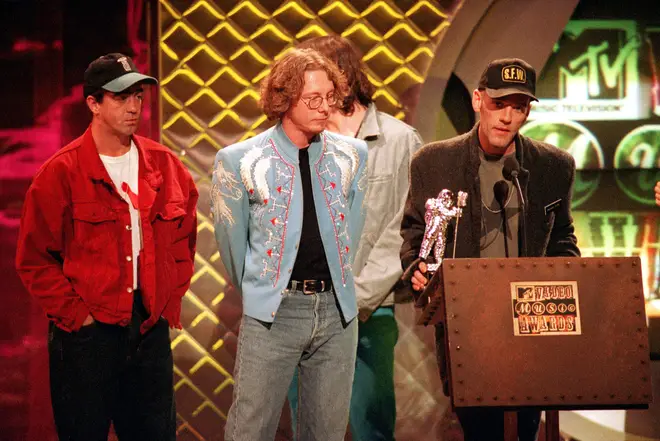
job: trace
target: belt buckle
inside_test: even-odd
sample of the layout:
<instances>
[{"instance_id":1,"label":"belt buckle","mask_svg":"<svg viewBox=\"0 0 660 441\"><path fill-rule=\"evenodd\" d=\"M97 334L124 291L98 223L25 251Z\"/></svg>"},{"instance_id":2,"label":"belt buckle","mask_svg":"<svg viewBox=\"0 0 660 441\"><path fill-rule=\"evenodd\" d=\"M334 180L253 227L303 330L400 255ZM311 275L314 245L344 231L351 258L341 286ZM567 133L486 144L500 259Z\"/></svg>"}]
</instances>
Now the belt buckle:
<instances>
[{"instance_id":1,"label":"belt buckle","mask_svg":"<svg viewBox=\"0 0 660 441\"><path fill-rule=\"evenodd\" d=\"M304 280L303 283L303 293L307 295L315 294L317 292L316 289L314 289L316 286L316 280ZM314 288L309 288L307 287L310 285L314 287Z\"/></svg>"}]
</instances>

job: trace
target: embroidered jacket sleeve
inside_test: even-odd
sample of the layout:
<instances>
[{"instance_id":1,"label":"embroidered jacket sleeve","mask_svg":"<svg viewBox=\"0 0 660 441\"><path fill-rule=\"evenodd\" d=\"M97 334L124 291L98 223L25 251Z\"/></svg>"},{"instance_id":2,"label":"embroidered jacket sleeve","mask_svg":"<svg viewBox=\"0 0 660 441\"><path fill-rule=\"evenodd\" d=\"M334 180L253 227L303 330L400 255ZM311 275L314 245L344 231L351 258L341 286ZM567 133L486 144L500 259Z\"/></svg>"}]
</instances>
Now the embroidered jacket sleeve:
<instances>
[{"instance_id":1,"label":"embroidered jacket sleeve","mask_svg":"<svg viewBox=\"0 0 660 441\"><path fill-rule=\"evenodd\" d=\"M196 247L197 229L197 214L196 210L199 194L190 172L180 163L175 165L178 176L177 181L181 187L182 192L186 197L185 203L186 212L174 235L172 245L173 256L176 264L177 278L177 284L165 308L163 315L174 320L171 326L181 329L180 318L181 300L189 288L194 269L194 263Z\"/></svg>"},{"instance_id":2,"label":"embroidered jacket sleeve","mask_svg":"<svg viewBox=\"0 0 660 441\"><path fill-rule=\"evenodd\" d=\"M24 203L19 233L16 260L17 271L24 285L30 294L35 297L50 319L65 331L75 331L79 329L90 312L63 272L64 252L64 239L66 228L72 221L65 176L60 176L56 170L56 165L51 162L36 175L27 193Z\"/></svg>"},{"instance_id":3,"label":"embroidered jacket sleeve","mask_svg":"<svg viewBox=\"0 0 660 441\"><path fill-rule=\"evenodd\" d=\"M373 311L380 306L390 293L402 275L401 263L399 253L403 242L400 232L404 207L409 187L409 179L410 159L423 143L417 132L413 130L409 130L391 141L397 149L401 149L405 152L398 160L391 163L392 168L386 172L393 174L394 207L397 211L376 241L359 276L355 278L356 288L356 293L358 300L359 316L362 321L367 320Z\"/></svg>"},{"instance_id":4,"label":"embroidered jacket sleeve","mask_svg":"<svg viewBox=\"0 0 660 441\"><path fill-rule=\"evenodd\" d=\"M227 149L222 149L217 153L212 180L211 199L216 239L221 259L221 270L223 277L237 289L241 289L242 280L248 243L249 196L241 180L238 165L232 162L231 156Z\"/></svg>"}]
</instances>

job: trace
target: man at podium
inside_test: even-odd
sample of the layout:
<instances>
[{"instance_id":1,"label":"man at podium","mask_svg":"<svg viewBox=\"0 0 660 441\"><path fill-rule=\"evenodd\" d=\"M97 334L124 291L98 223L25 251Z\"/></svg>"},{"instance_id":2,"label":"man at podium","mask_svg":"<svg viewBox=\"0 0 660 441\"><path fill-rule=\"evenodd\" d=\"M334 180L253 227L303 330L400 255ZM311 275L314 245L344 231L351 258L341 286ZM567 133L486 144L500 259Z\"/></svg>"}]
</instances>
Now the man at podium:
<instances>
[{"instance_id":1,"label":"man at podium","mask_svg":"<svg viewBox=\"0 0 660 441\"><path fill-rule=\"evenodd\" d=\"M536 71L524 60L511 58L491 61L483 72L477 89L473 91L472 106L481 119L470 132L447 140L430 143L419 150L412 160L410 174L411 183L401 227L403 241L401 256L404 278L411 281L414 291L421 294L431 276L426 265L436 263L419 256L425 237L426 201L439 199L444 190L468 193L457 228L455 217L443 233L444 257L470 258L534 257L579 256L570 208L572 187L575 174L575 162L569 154L551 145L530 139L519 134L519 130L528 117L532 101L538 101L535 95ZM457 415L463 429L466 441L503 440L504 412L497 409L457 408ZM518 434L521 441L536 440L540 419L540 411L518 411ZM440 372L446 395L448 386L444 341L445 335L443 323L436 326L436 345Z\"/></svg>"}]
</instances>

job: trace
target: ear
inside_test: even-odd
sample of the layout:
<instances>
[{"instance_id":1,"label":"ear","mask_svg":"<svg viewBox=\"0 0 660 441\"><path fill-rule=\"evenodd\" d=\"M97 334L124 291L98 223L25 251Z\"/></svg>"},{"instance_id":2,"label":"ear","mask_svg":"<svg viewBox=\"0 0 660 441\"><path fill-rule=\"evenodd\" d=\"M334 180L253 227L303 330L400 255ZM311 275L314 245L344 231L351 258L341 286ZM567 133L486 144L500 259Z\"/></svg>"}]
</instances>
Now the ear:
<instances>
[{"instance_id":1,"label":"ear","mask_svg":"<svg viewBox=\"0 0 660 441\"><path fill-rule=\"evenodd\" d=\"M480 112L481 102L482 104L482 99L481 92L477 89L476 88L473 92L472 99L472 106L474 111L478 113Z\"/></svg>"},{"instance_id":2,"label":"ear","mask_svg":"<svg viewBox=\"0 0 660 441\"><path fill-rule=\"evenodd\" d=\"M92 113L93 115L97 115L99 112L99 104L94 97L90 95L91 96L87 96L86 101L86 103L89 109Z\"/></svg>"}]
</instances>

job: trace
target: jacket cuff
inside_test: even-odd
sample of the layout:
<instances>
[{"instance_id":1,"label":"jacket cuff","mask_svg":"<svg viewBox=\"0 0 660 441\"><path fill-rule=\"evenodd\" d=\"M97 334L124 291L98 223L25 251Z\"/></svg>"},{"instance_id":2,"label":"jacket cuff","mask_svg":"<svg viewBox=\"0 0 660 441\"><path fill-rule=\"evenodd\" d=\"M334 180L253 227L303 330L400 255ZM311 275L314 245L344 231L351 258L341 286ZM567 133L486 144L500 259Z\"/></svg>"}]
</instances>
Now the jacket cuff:
<instances>
[{"instance_id":1,"label":"jacket cuff","mask_svg":"<svg viewBox=\"0 0 660 441\"><path fill-rule=\"evenodd\" d=\"M180 322L181 302L180 298L173 301L172 299L168 302L163 311L162 315L169 324L170 328L182 329L182 326Z\"/></svg>"},{"instance_id":2,"label":"jacket cuff","mask_svg":"<svg viewBox=\"0 0 660 441\"><path fill-rule=\"evenodd\" d=\"M401 277L401 280L405 282L409 282L412 278L414 274L415 271L421 262L425 260L420 257L419 257L414 260L405 268L403 273Z\"/></svg>"}]
</instances>

